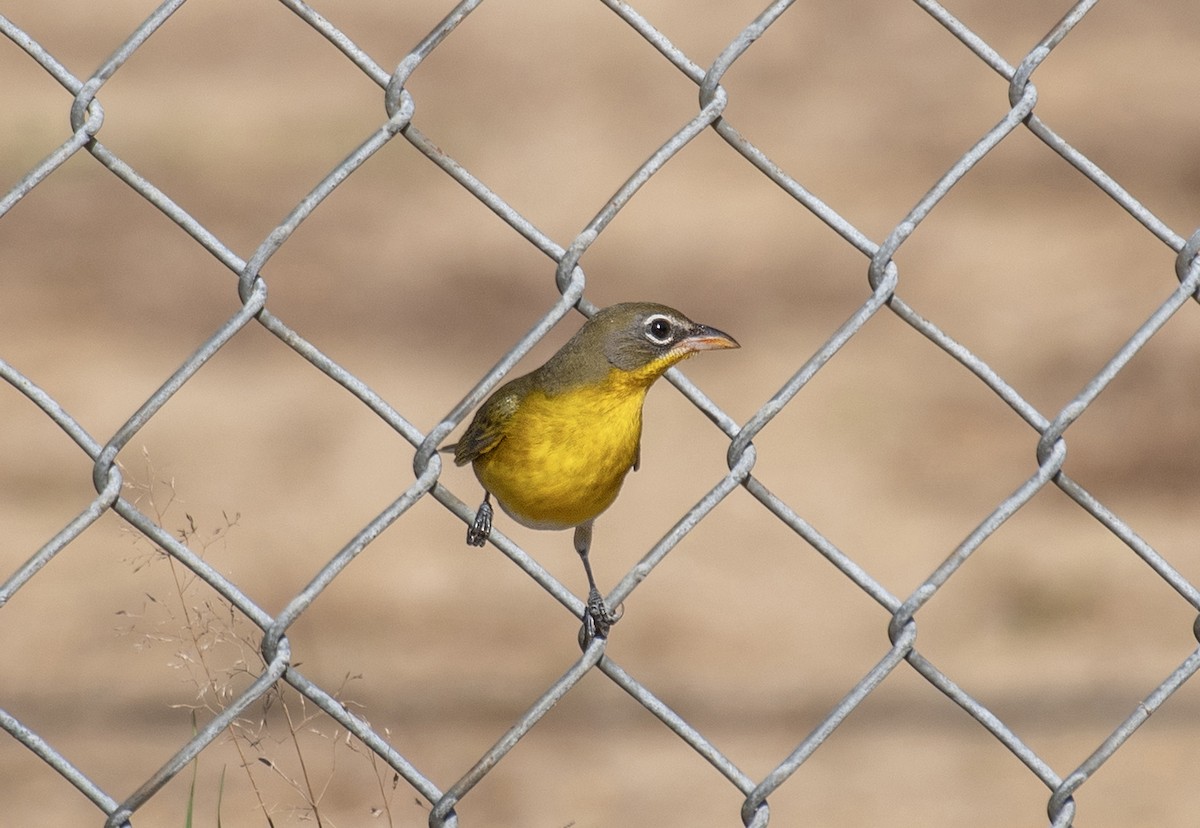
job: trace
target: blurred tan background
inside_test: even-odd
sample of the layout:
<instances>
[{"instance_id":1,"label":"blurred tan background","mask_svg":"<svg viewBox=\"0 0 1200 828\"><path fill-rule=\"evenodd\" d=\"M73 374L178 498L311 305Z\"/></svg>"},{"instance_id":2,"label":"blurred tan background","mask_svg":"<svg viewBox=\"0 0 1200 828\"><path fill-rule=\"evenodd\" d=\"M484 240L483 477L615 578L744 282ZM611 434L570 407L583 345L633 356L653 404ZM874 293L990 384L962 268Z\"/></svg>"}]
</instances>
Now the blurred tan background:
<instances>
[{"instance_id":1,"label":"blurred tan background","mask_svg":"<svg viewBox=\"0 0 1200 828\"><path fill-rule=\"evenodd\" d=\"M554 302L554 265L399 137L341 186L266 265L270 309L425 430L434 426ZM412 483L412 446L272 336L252 325L220 352L121 453L130 496L274 614L359 530ZM301 671L346 700L440 788L449 788L577 657L576 621L493 548L466 548L461 522L426 498L384 533L328 588L288 633ZM907 596L1035 467L1036 434L962 367L884 310L758 436L755 475L896 596ZM741 489L690 534L628 601L608 653L757 780L781 762L888 649L886 613ZM1175 287L1174 253L1034 137L1018 130L964 179L897 254L901 297L991 365L1048 418L1068 403ZM1193 609L1104 528L1051 487L1004 525L918 615L920 651L1001 718L1062 777L1071 773L1194 648ZM195 0L170 19L102 89L102 142L244 258L322 177L384 121L382 90L281 4ZM113 515L106 515L33 579L0 613L0 703L119 800L150 776L224 700L256 669L254 632ZM696 87L600 3L490 1L469 17L410 78L418 128L563 247L639 165L696 112ZM948 167L1007 112L1006 84L915 4L800 1L727 74L728 119L793 176L878 243ZM78 154L0 220L0 353L103 442L239 306L234 275L87 154ZM687 362L684 371L739 423L748 419L868 296L866 260L708 131L695 140L638 194L582 259L591 301L660 300L736 335L744 349ZM772 825L1044 826L1047 789L985 730L903 664L771 799ZM1097 6L1036 73L1040 116L1183 236L1198 224L1200 13L1186 0ZM457 808L463 826L739 825L740 793L598 671L567 696ZM191 799L198 824L425 825L429 805L289 690L201 754L195 776L181 774L135 816L134 825L182 825ZM1068 432L1068 471L1193 581L1200 576L1195 490L1200 477L1200 315L1187 304ZM723 475L727 440L665 382L649 395L641 468L597 527L594 563L607 590ZM1079 826L1192 826L1200 803L1200 687L1184 686L1077 794ZM88 458L17 391L0 386L0 577L6 578L93 498ZM0 40L0 181L6 190L69 135L70 96L15 45ZM153 3L5 0L0 10L75 74L86 78L153 9ZM0 739L0 802L11 825L101 825L101 813L14 739ZM388 71L450 10L447 2L314 4ZM705 67L761 8L754 3L695 4L646 0L635 8ZM1065 2L956 0L946 6L1015 65L1068 8ZM569 534L535 532L498 523L568 587L584 592ZM441 481L474 506L480 491L469 471L447 467ZM518 369L536 366L579 325L572 315Z\"/></svg>"}]
</instances>

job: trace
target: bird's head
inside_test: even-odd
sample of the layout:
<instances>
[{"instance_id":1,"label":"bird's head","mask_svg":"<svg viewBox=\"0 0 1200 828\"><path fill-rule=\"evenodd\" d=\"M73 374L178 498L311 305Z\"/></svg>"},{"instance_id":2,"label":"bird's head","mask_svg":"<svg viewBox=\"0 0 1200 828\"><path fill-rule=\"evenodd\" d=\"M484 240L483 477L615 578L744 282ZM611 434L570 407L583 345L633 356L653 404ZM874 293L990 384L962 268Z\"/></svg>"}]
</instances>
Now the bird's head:
<instances>
[{"instance_id":1,"label":"bird's head","mask_svg":"<svg viewBox=\"0 0 1200 828\"><path fill-rule=\"evenodd\" d=\"M600 311L590 319L576 337L582 349L602 357L607 369L616 369L652 381L673 365L699 351L741 347L731 336L713 327L695 322L677 310L661 304L642 302L615 304Z\"/></svg>"},{"instance_id":2,"label":"bird's head","mask_svg":"<svg viewBox=\"0 0 1200 828\"><path fill-rule=\"evenodd\" d=\"M647 386L678 362L702 350L740 348L739 343L727 334L715 328L693 321L677 310L661 304L642 302L614 304L597 312L541 370L541 378L549 387L558 389L589 383L616 379L612 372L634 385Z\"/></svg>"}]
</instances>

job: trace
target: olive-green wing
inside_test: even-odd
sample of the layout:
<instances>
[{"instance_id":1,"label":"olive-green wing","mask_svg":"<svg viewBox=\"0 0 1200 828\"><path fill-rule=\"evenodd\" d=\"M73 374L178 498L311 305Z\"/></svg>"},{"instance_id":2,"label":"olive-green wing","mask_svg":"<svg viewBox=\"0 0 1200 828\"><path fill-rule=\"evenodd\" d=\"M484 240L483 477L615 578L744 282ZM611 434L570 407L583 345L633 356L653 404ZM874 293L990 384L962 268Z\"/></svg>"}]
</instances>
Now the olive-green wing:
<instances>
[{"instance_id":1,"label":"olive-green wing","mask_svg":"<svg viewBox=\"0 0 1200 828\"><path fill-rule=\"evenodd\" d=\"M519 405L522 395L520 389L512 388L511 384L501 388L480 407L468 428L456 444L446 447L454 450L455 464L461 466L490 451L504 438L508 425Z\"/></svg>"}]
</instances>

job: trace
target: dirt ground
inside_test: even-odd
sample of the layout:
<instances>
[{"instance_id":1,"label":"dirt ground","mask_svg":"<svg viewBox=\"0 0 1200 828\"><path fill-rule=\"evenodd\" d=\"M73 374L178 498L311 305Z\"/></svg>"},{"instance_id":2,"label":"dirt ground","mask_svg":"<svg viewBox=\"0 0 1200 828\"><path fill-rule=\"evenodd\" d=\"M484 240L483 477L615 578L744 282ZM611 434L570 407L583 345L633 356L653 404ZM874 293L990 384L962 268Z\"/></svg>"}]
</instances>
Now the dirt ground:
<instances>
[{"instance_id":1,"label":"dirt ground","mask_svg":"<svg viewBox=\"0 0 1200 828\"><path fill-rule=\"evenodd\" d=\"M339 187L265 265L269 311L367 385L422 433L434 427L557 300L553 262L398 136ZM254 322L202 368L120 452L127 497L274 615L342 548L413 483L413 446L372 411ZM425 497L370 544L288 629L294 665L347 703L440 790L448 790L578 658L577 620L494 547L467 548L460 519ZM755 438L755 477L894 597L905 599L1037 468L1037 432L959 363L884 307ZM917 614L917 650L994 714L1061 779L1076 770L1196 648L1194 607L1098 521L1049 484L993 534ZM787 757L889 651L889 613L744 489L734 490L627 599L606 652L757 783ZM1176 289L1175 252L1023 127L963 179L897 252L898 297L987 364L1047 420L1056 417ZM134 792L259 671L258 630L111 512L62 551L0 610L0 704L119 802ZM101 143L245 259L323 177L384 123L382 88L281 4L196 0L183 6L103 85ZM697 113L697 86L601 3L489 1L470 14L410 77L415 126L558 245L566 248L636 168ZM915 4L799 1L724 76L727 121L876 245L1008 109L1008 83ZM232 271L83 151L0 217L0 358L37 383L102 444L241 306ZM744 347L687 362L683 371L736 422L746 423L869 297L868 259L706 130L649 181L582 257L589 301L660 300L734 334ZM1048 786L975 720L902 662L769 799L772 826L1045 826ZM1039 116L1181 237L1194 231L1200 189L1200 15L1193 2L1097 5L1035 73ZM593 670L533 729L455 809L465 826L739 826L743 793L604 675ZM137 825L210 825L424 826L431 804L326 716L289 688L256 705L134 816ZM1199 577L1200 311L1188 301L1066 432L1066 471L1193 584ZM593 562L608 590L725 474L728 439L665 381L648 396L641 468L597 526ZM1089 828L1195 825L1200 802L1200 685L1186 682L1076 793L1077 824ZM6 579L94 499L90 459L20 392L0 383L0 579ZM11 41L0 39L0 190L6 191L70 136L70 95ZM148 0L6 2L3 13L78 78L87 78L155 7ZM6 825L102 825L103 813L16 739L0 738L0 801ZM451 8L445 1L322 3L312 4L389 73ZM693 4L650 0L633 5L702 68L762 9L754 3ZM1068 9L1067 2L953 0L945 6L1015 66ZM577 595L585 585L568 533L527 531L501 515L496 525ZM473 507L481 493L469 470L445 467L440 482ZM535 367L579 326L572 313L516 369Z\"/></svg>"}]
</instances>

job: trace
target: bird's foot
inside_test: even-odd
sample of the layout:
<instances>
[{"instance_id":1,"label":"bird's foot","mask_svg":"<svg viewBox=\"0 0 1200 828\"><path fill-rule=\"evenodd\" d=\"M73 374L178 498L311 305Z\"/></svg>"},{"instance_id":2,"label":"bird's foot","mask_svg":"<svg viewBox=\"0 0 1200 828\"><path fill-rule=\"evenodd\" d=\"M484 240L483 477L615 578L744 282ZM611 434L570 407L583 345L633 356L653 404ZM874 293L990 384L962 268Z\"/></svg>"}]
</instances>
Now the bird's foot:
<instances>
[{"instance_id":1,"label":"bird's foot","mask_svg":"<svg viewBox=\"0 0 1200 828\"><path fill-rule=\"evenodd\" d=\"M606 639L611 628L621 617L623 613L620 608L614 613L607 606L599 592L594 588L589 591L588 599L583 618L583 625L580 632L579 641L582 649L586 649L595 638Z\"/></svg>"},{"instance_id":2,"label":"bird's foot","mask_svg":"<svg viewBox=\"0 0 1200 828\"><path fill-rule=\"evenodd\" d=\"M468 529L466 539L469 546L484 546L489 536L492 526L493 510L490 503L486 499L477 510L473 523Z\"/></svg>"}]
</instances>

